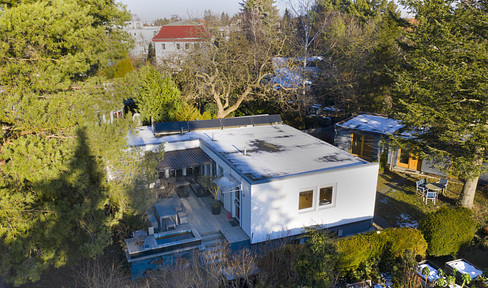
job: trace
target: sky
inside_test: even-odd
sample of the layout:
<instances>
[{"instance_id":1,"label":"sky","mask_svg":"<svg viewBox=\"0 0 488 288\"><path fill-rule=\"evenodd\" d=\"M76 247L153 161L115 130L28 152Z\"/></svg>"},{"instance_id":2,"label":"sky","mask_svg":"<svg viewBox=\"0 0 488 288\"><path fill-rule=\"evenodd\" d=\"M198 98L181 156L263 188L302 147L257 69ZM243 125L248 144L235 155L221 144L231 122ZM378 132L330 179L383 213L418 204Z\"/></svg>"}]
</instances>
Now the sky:
<instances>
[{"instance_id":1,"label":"sky","mask_svg":"<svg viewBox=\"0 0 488 288\"><path fill-rule=\"evenodd\" d=\"M203 13L207 9L211 10L214 14L220 14L223 12L227 12L230 16L236 13L241 9L239 4L244 0L212 0L208 1L202 0L118 0L118 2L125 4L132 14L136 14L142 21L152 21L161 18L169 18L175 14L182 18L197 17L203 17ZM277 6L280 10L284 10L285 4L286 0L281 1L277 1Z\"/></svg>"},{"instance_id":2,"label":"sky","mask_svg":"<svg viewBox=\"0 0 488 288\"><path fill-rule=\"evenodd\" d=\"M184 19L191 18L202 18L205 10L210 10L215 14L219 15L223 12L227 13L231 16L238 12L241 8L240 3L244 0L160 0L116 0L127 6L127 8L132 14L136 14L141 21L150 22L160 18L169 18L173 15L177 15ZM276 6L282 14L284 10L292 0L278 0L276 2ZM405 16L403 10L401 16Z\"/></svg>"}]
</instances>

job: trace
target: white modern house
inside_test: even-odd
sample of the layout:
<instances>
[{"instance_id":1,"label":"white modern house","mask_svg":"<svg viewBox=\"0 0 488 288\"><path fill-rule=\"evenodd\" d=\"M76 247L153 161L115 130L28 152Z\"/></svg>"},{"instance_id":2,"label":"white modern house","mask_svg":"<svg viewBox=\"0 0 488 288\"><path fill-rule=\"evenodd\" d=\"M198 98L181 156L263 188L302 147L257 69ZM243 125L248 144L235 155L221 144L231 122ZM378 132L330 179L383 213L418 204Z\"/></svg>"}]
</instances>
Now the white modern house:
<instances>
[{"instance_id":1,"label":"white modern house","mask_svg":"<svg viewBox=\"0 0 488 288\"><path fill-rule=\"evenodd\" d=\"M378 170L378 163L370 163L323 141L282 123L280 115L261 115L245 117L184 122L160 123L151 126L139 127L137 135L129 135L129 145L142 147L147 150L153 149L164 142L165 158L160 175L164 178L183 176L193 173L214 176L214 181L220 189L219 199L243 233L248 244L255 244L265 241L298 235L304 232L307 227L316 226L336 231L339 236L355 233L369 229L373 220Z\"/></svg>"},{"instance_id":2,"label":"white modern house","mask_svg":"<svg viewBox=\"0 0 488 288\"><path fill-rule=\"evenodd\" d=\"M127 22L125 28L124 26L124 31L128 32L134 40L134 46L129 52L129 56L137 58L145 58L148 54L148 49L149 45L152 41L153 37L157 35L161 28L161 26L148 25L140 21L131 21Z\"/></svg>"},{"instance_id":3,"label":"white modern house","mask_svg":"<svg viewBox=\"0 0 488 288\"><path fill-rule=\"evenodd\" d=\"M174 60L193 49L198 49L203 43L208 42L210 38L210 34L206 26L203 22L198 23L179 21L162 26L158 33L152 38L153 45L156 57L160 62L166 59Z\"/></svg>"}]
</instances>

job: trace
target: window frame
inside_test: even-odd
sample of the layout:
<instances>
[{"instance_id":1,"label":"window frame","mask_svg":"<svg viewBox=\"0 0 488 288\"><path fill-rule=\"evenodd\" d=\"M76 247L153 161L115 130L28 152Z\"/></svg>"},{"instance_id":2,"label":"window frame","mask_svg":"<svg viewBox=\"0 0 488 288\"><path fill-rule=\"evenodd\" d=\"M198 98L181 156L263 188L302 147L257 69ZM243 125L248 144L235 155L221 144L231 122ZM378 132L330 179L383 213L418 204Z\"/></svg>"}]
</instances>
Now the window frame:
<instances>
[{"instance_id":1,"label":"window frame","mask_svg":"<svg viewBox=\"0 0 488 288\"><path fill-rule=\"evenodd\" d=\"M298 206L297 208L300 213L305 212L310 212L315 210L316 202L315 198L316 191L315 193L316 187L307 187L309 188L304 188L299 190L298 193ZM310 190L312 193L312 203L311 207L304 208L300 209L300 194L305 192L309 192Z\"/></svg>"},{"instance_id":2,"label":"window frame","mask_svg":"<svg viewBox=\"0 0 488 288\"><path fill-rule=\"evenodd\" d=\"M337 186L334 182L334 184L327 184L319 185L318 188L318 198L317 196L318 208L321 209L325 209L333 207L335 207L336 203ZM328 204L320 205L320 190L323 188L328 188L328 187L332 188L332 193L331 202Z\"/></svg>"}]
</instances>

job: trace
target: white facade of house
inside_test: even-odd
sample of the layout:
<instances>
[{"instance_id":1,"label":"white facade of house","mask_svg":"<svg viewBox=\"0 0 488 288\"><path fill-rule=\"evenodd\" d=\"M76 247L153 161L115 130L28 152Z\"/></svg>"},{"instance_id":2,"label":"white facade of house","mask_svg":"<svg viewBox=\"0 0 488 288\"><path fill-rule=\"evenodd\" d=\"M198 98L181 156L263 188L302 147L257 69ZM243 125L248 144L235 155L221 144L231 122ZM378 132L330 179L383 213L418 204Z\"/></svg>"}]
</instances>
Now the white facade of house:
<instances>
[{"instance_id":1,"label":"white facade of house","mask_svg":"<svg viewBox=\"0 0 488 288\"><path fill-rule=\"evenodd\" d=\"M252 186L251 207L260 207L260 209L251 209L251 221L250 233L251 243L259 242L303 233L303 228L318 225L324 228L330 228L373 218L378 171L378 165L373 164L364 166L312 173L270 182ZM314 190L313 207L305 210L298 210L299 192L310 189ZM332 204L319 206L319 188L331 186L334 190Z\"/></svg>"},{"instance_id":2,"label":"white facade of house","mask_svg":"<svg viewBox=\"0 0 488 288\"><path fill-rule=\"evenodd\" d=\"M131 136L128 144L132 146L142 146L146 149L153 149L164 141L165 152L199 147L215 162L216 174L221 177L215 182L222 189L220 199L224 206L238 221L241 228L249 237L251 244L301 234L306 227L317 226L324 228L332 228L364 221L372 221L374 210L378 172L378 164L365 161L329 144L284 124L268 125L193 131L179 135L174 135L158 138L154 137L150 127L141 127L138 135Z\"/></svg>"},{"instance_id":3,"label":"white facade of house","mask_svg":"<svg viewBox=\"0 0 488 288\"><path fill-rule=\"evenodd\" d=\"M188 41L189 42L177 41L162 41L158 42L153 42L153 46L155 49L155 55L159 62L165 59L177 59L192 51L194 49L198 49L202 43L200 41L196 42L192 42Z\"/></svg>"},{"instance_id":4,"label":"white facade of house","mask_svg":"<svg viewBox=\"0 0 488 288\"><path fill-rule=\"evenodd\" d=\"M146 57L148 53L149 42L150 44L153 37L157 35L161 28L161 26L154 26L146 25L140 21L129 21L125 27L124 26L124 31L128 32L134 40L134 46L129 52L129 56L139 58Z\"/></svg>"}]
</instances>

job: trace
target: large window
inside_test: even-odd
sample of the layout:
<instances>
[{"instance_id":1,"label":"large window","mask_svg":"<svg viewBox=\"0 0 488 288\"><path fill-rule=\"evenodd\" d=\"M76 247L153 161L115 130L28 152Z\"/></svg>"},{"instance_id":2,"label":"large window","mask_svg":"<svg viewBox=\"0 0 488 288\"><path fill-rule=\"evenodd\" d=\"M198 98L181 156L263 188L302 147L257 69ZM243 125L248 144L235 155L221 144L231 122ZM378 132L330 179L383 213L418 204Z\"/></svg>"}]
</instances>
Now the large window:
<instances>
[{"instance_id":1,"label":"large window","mask_svg":"<svg viewBox=\"0 0 488 288\"><path fill-rule=\"evenodd\" d=\"M190 48L190 44L189 43L185 43L185 49L189 49Z\"/></svg>"},{"instance_id":2,"label":"large window","mask_svg":"<svg viewBox=\"0 0 488 288\"><path fill-rule=\"evenodd\" d=\"M364 135L352 133L351 136L351 153L362 158L366 160L372 160L373 156L374 144L374 136L368 135Z\"/></svg>"},{"instance_id":3,"label":"large window","mask_svg":"<svg viewBox=\"0 0 488 288\"><path fill-rule=\"evenodd\" d=\"M299 193L299 210L311 208L313 207L313 195L314 190L307 190Z\"/></svg>"},{"instance_id":4,"label":"large window","mask_svg":"<svg viewBox=\"0 0 488 288\"><path fill-rule=\"evenodd\" d=\"M178 42L176 45L177 50L178 49L180 49L180 44Z\"/></svg>"},{"instance_id":5,"label":"large window","mask_svg":"<svg viewBox=\"0 0 488 288\"><path fill-rule=\"evenodd\" d=\"M331 186L327 186L329 187L324 187L320 188L319 199L319 206L322 206L331 205L333 201L333 187Z\"/></svg>"},{"instance_id":6,"label":"large window","mask_svg":"<svg viewBox=\"0 0 488 288\"><path fill-rule=\"evenodd\" d=\"M162 50L165 50L166 48L165 43L162 43L161 46Z\"/></svg>"}]
</instances>

